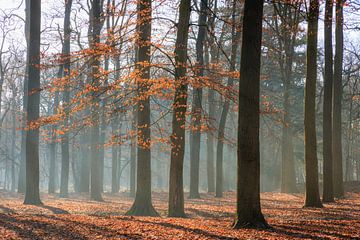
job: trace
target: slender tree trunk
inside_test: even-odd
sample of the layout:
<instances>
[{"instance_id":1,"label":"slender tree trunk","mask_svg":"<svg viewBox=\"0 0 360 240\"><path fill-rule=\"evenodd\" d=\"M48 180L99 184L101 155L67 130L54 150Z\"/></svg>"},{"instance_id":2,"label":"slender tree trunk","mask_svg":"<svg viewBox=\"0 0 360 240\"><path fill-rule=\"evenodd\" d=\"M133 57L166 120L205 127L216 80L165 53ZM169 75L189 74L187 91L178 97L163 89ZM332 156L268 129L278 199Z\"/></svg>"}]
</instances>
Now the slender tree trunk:
<instances>
[{"instance_id":1,"label":"slender tree trunk","mask_svg":"<svg viewBox=\"0 0 360 240\"><path fill-rule=\"evenodd\" d=\"M29 60L28 69L28 100L26 108L27 112L27 126L39 119L40 101L40 70L38 66L40 63L40 39L41 17L41 0L30 0L30 25L28 51L28 62ZM39 128L30 128L26 133L26 190L24 204L41 205L39 190Z\"/></svg>"},{"instance_id":2,"label":"slender tree trunk","mask_svg":"<svg viewBox=\"0 0 360 240\"><path fill-rule=\"evenodd\" d=\"M268 226L261 212L260 197L260 150L259 145L260 105L260 77L261 55L262 24L263 10L263 0L245 0L241 56L239 98L238 142L237 203L236 219L233 228L264 228Z\"/></svg>"},{"instance_id":3,"label":"slender tree trunk","mask_svg":"<svg viewBox=\"0 0 360 240\"><path fill-rule=\"evenodd\" d=\"M115 144L112 145L112 182L111 187L112 187L111 191L113 194L119 192L119 185L118 176L119 172L118 161L118 147L119 147L116 142ZM118 130L118 118L114 118L111 124L112 132L113 137L115 135L121 134L120 133Z\"/></svg>"},{"instance_id":4,"label":"slender tree trunk","mask_svg":"<svg viewBox=\"0 0 360 240\"><path fill-rule=\"evenodd\" d=\"M325 40L324 44L325 50L325 64L324 93L323 116L323 197L322 202L334 202L333 189L333 169L332 136L332 131L328 130L332 128L332 105L333 83L333 62L332 27L333 5L333 0L326 0L325 19L325 25L324 32Z\"/></svg>"},{"instance_id":5,"label":"slender tree trunk","mask_svg":"<svg viewBox=\"0 0 360 240\"><path fill-rule=\"evenodd\" d=\"M17 90L13 89L12 108L12 127L11 150L11 159L12 157L11 166L11 191L14 192L16 187L15 168L16 160L15 162L16 156L15 157L16 139L16 94L17 96L16 91Z\"/></svg>"},{"instance_id":6,"label":"slender tree trunk","mask_svg":"<svg viewBox=\"0 0 360 240\"><path fill-rule=\"evenodd\" d=\"M132 136L131 139L130 148L130 195L131 197L135 197L136 185L136 145L137 147L136 140L136 136ZM133 114L131 124L131 129L133 133L135 133L137 129L136 124L137 126L136 108L133 109Z\"/></svg>"},{"instance_id":7,"label":"slender tree trunk","mask_svg":"<svg viewBox=\"0 0 360 240\"><path fill-rule=\"evenodd\" d=\"M218 130L218 138L216 156L216 192L215 197L222 197L223 195L223 152L225 136L225 129L227 117L229 111L230 105L230 95L226 93L225 100L221 113L220 118ZM237 53L240 37L240 32L238 28L238 24L236 24L236 1L233 2L232 23L232 44L230 62L230 71L235 71L235 67L236 63ZM227 85L229 89L233 87L234 83L234 79L229 76Z\"/></svg>"},{"instance_id":8,"label":"slender tree trunk","mask_svg":"<svg viewBox=\"0 0 360 240\"><path fill-rule=\"evenodd\" d=\"M343 36L343 21L344 23L343 8L344 0L338 0L336 3L336 23L335 38L336 42L334 62L333 96L333 140L332 144L333 148L333 167L334 173L333 177L334 185L334 197L344 197L343 177L342 156L342 116L341 112L342 100L342 82L343 60L344 37Z\"/></svg>"},{"instance_id":9,"label":"slender tree trunk","mask_svg":"<svg viewBox=\"0 0 360 240\"><path fill-rule=\"evenodd\" d=\"M345 174L345 180L348 181L352 181L353 175L353 168L352 161L351 161L353 156L352 155L351 150L353 143L353 126L352 128L353 122L352 120L353 116L353 100L354 94L351 90L350 98L349 101L350 101L348 121L348 130L347 149L346 165Z\"/></svg>"},{"instance_id":10,"label":"slender tree trunk","mask_svg":"<svg viewBox=\"0 0 360 240\"><path fill-rule=\"evenodd\" d=\"M315 110L316 92L317 70L317 43L319 8L319 0L311 0L310 3L308 17L307 62L306 82L305 91L305 117L304 121L305 129L305 159L306 181L306 188L305 207L322 207L319 195L318 172L317 146L316 135L316 121Z\"/></svg>"},{"instance_id":11,"label":"slender tree trunk","mask_svg":"<svg viewBox=\"0 0 360 240\"><path fill-rule=\"evenodd\" d=\"M26 175L25 177L26 169L26 130L24 129L26 126L26 110L28 99L28 80L29 76L27 74L28 74L29 62L29 57L27 53L26 59L26 75L24 76L23 93L24 93L23 98L23 103L22 126L21 135L20 164L18 184L18 191L19 193L23 193L25 192L26 184ZM26 17L25 22L25 37L27 45L28 48L29 46L30 29L30 0L25 0L25 13Z\"/></svg>"},{"instance_id":12,"label":"slender tree trunk","mask_svg":"<svg viewBox=\"0 0 360 240\"><path fill-rule=\"evenodd\" d=\"M174 111L172 121L171 149L171 153L169 191L169 198L168 215L171 217L185 217L184 204L183 175L183 167L185 148L185 129L188 89L188 85L186 75L187 49L188 35L189 24L191 9L191 0L181 0L179 11L179 19L175 49L175 96L173 106Z\"/></svg>"},{"instance_id":13,"label":"slender tree trunk","mask_svg":"<svg viewBox=\"0 0 360 240\"><path fill-rule=\"evenodd\" d=\"M136 40L136 47L138 51L137 56L136 69L140 72L137 80L138 94L141 98L138 103L137 110L137 122L138 134L137 138L138 142L137 155L137 184L135 200L130 210L126 213L127 215L148 216L159 216L152 204L151 193L151 154L150 147L151 143L150 116L150 97L148 92L150 85L148 81L150 77L150 67L143 63L150 63L151 45L150 46L151 36L151 32L152 0L137 0L137 24L136 29L138 36Z\"/></svg>"},{"instance_id":14,"label":"slender tree trunk","mask_svg":"<svg viewBox=\"0 0 360 240\"><path fill-rule=\"evenodd\" d=\"M202 106L202 87L197 85L201 84L201 79L204 75L204 43L206 35L207 28L206 24L207 20L208 9L208 0L200 0L200 10L198 23L199 27L196 43L196 60L195 73L198 81L200 81L193 86L192 120L192 128L190 134L190 189L189 198L200 198L199 189L199 173L201 136L201 128Z\"/></svg>"},{"instance_id":15,"label":"slender tree trunk","mask_svg":"<svg viewBox=\"0 0 360 240\"><path fill-rule=\"evenodd\" d=\"M97 105L96 101L97 92L93 92L92 101L93 101L91 109L91 119L92 125L90 131L91 140L90 144L91 150L91 163L90 194L91 199L97 201L104 201L101 194L102 190L102 180L101 182L102 173L101 175L102 167L99 150L100 138L99 123L100 119L99 114L99 109ZM102 23L101 18L103 2L100 0L93 0L92 5L92 31L91 48L95 49L100 42L100 35L103 22ZM99 80L97 77L99 73L100 61L98 56L94 56L91 64L92 84L94 87L98 87L100 84Z\"/></svg>"},{"instance_id":16,"label":"slender tree trunk","mask_svg":"<svg viewBox=\"0 0 360 240\"><path fill-rule=\"evenodd\" d=\"M49 145L50 158L49 171L48 193L51 194L55 193L56 187L55 181L56 177L56 160L57 152L56 135L55 130L56 132L56 126L52 124L51 129L51 141ZM57 112L59 101L59 93L55 92L54 100L53 113L53 114L57 114ZM62 73L62 69L60 73ZM62 76L58 77L59 78Z\"/></svg>"},{"instance_id":17,"label":"slender tree trunk","mask_svg":"<svg viewBox=\"0 0 360 240\"><path fill-rule=\"evenodd\" d=\"M70 83L70 40L71 34L70 17L72 4L72 0L67 0L65 6L64 29L64 40L62 52L63 56L65 59L63 70L64 71L63 75L66 83L65 88L63 95L63 101L65 112L64 126L67 127L69 123L69 113L70 93L69 85ZM69 149L69 135L68 131L64 131L64 135L62 136L61 149L61 176L60 193L60 197L68 197L69 168L69 160L70 156Z\"/></svg>"},{"instance_id":18,"label":"slender tree trunk","mask_svg":"<svg viewBox=\"0 0 360 240\"><path fill-rule=\"evenodd\" d=\"M90 134L88 132L84 131L81 135L81 143L82 141L81 150L81 161L80 180L80 184L79 191L81 192L88 193L90 189L89 190L90 180L90 164L89 159L90 157L89 152L90 148L89 141Z\"/></svg>"}]
</instances>

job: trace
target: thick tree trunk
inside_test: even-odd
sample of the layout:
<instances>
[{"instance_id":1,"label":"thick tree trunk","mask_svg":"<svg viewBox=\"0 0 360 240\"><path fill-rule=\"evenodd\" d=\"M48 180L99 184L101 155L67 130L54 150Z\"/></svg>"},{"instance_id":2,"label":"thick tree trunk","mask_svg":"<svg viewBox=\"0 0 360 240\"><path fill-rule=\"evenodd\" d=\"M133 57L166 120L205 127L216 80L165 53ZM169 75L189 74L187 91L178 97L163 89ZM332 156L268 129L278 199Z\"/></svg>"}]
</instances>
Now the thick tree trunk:
<instances>
[{"instance_id":1,"label":"thick tree trunk","mask_svg":"<svg viewBox=\"0 0 360 240\"><path fill-rule=\"evenodd\" d=\"M207 133L207 143L206 141L207 149L207 157L206 155L207 161L207 180L208 192L214 192L215 190L215 182L214 161L214 154L215 154L214 150L215 140L212 132L210 131L208 132ZM209 118L210 125L212 128L215 123L215 117L216 119L215 112L215 105L214 107L215 101L215 91L211 89L209 89L208 94Z\"/></svg>"},{"instance_id":2,"label":"thick tree trunk","mask_svg":"<svg viewBox=\"0 0 360 240\"><path fill-rule=\"evenodd\" d=\"M151 45L150 46L151 36L151 32L152 0L137 0L137 24L136 29L138 36L136 44L138 50L136 68L140 72L137 80L138 94L141 98L138 103L137 112L138 143L137 154L137 184L135 200L130 210L126 213L127 215L146 216L159 216L152 204L151 193L151 152L150 147L151 143L150 116L150 97L148 92L150 85L148 81L150 77L150 67L145 65L144 63L150 63Z\"/></svg>"},{"instance_id":3,"label":"thick tree trunk","mask_svg":"<svg viewBox=\"0 0 360 240\"><path fill-rule=\"evenodd\" d=\"M324 92L323 115L323 197L322 202L334 202L333 189L333 169L332 136L332 131L328 130L332 128L332 105L333 83L333 62L332 27L333 5L333 0L326 0L325 19L324 18L325 24L324 32L325 40L324 44L325 50L325 63L324 86Z\"/></svg>"},{"instance_id":4,"label":"thick tree trunk","mask_svg":"<svg viewBox=\"0 0 360 240\"><path fill-rule=\"evenodd\" d=\"M71 12L72 0L67 0L65 5L64 28L64 40L63 45L62 54L65 59L63 70L64 71L63 75L66 83L65 88L63 95L63 102L65 113L64 126L67 127L69 123L69 113L70 91L69 87L70 79L70 61L69 57L70 51L70 39L71 35L70 16ZM70 156L69 151L69 135L68 131L64 131L64 135L62 136L61 149L61 176L60 193L60 197L68 197L69 168L69 160Z\"/></svg>"},{"instance_id":5,"label":"thick tree trunk","mask_svg":"<svg viewBox=\"0 0 360 240\"><path fill-rule=\"evenodd\" d=\"M200 84L201 79L204 75L204 43L206 35L207 28L206 24L207 20L208 2L207 0L200 0L200 10L199 17L198 21L199 29L196 42L196 57L195 74L198 79L199 83L196 83L193 88L192 119L192 126L190 134L190 189L189 198L200 198L199 189L199 173L201 136L201 128L202 106L202 86L195 86Z\"/></svg>"},{"instance_id":6,"label":"thick tree trunk","mask_svg":"<svg viewBox=\"0 0 360 240\"><path fill-rule=\"evenodd\" d=\"M261 212L260 197L260 149L259 144L260 104L260 77L261 55L262 24L263 8L263 0L245 0L241 56L239 97L238 142L237 197L237 203L236 218L233 228L264 228L268 226Z\"/></svg>"},{"instance_id":7,"label":"thick tree trunk","mask_svg":"<svg viewBox=\"0 0 360 240\"><path fill-rule=\"evenodd\" d=\"M332 144L333 148L333 165L334 197L344 197L343 177L342 156L342 116L341 112L342 100L342 81L343 59L343 50L344 46L343 33L343 8L344 0L338 0L336 3L336 30L335 34L336 42L334 62L333 96L333 140Z\"/></svg>"},{"instance_id":8,"label":"thick tree trunk","mask_svg":"<svg viewBox=\"0 0 360 240\"><path fill-rule=\"evenodd\" d=\"M317 70L317 49L319 6L318 0L311 0L310 3L308 17L307 62L306 82L305 91L305 117L304 121L305 129L305 160L306 182L306 188L305 207L322 207L319 195L318 172L317 146L316 133L316 119L315 110L316 92Z\"/></svg>"},{"instance_id":9,"label":"thick tree trunk","mask_svg":"<svg viewBox=\"0 0 360 240\"><path fill-rule=\"evenodd\" d=\"M175 44L175 94L173 106L174 111L172 121L171 150L170 175L169 188L169 197L168 216L173 217L185 217L184 206L183 174L183 167L185 148L185 130L188 89L188 85L186 77L187 48L189 24L191 9L191 0L181 0L179 11L179 19L176 43Z\"/></svg>"},{"instance_id":10,"label":"thick tree trunk","mask_svg":"<svg viewBox=\"0 0 360 240\"><path fill-rule=\"evenodd\" d=\"M41 0L30 0L30 34L28 48L28 62L29 60L28 69L28 93L27 91L28 100L26 108L27 112L27 126L39 119L40 107L40 70L38 66L40 63L40 39L41 17ZM30 128L26 133L26 188L24 204L28 204L41 205L39 190L39 128Z\"/></svg>"}]
</instances>

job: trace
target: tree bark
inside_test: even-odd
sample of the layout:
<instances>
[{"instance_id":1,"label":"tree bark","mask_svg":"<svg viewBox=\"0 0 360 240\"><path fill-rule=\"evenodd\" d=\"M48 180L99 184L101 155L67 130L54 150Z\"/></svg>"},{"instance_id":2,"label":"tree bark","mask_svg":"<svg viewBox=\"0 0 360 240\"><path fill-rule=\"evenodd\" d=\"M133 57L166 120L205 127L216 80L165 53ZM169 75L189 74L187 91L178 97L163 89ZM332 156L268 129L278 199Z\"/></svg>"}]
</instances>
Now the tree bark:
<instances>
[{"instance_id":1,"label":"tree bark","mask_svg":"<svg viewBox=\"0 0 360 240\"><path fill-rule=\"evenodd\" d=\"M173 106L174 111L172 121L171 150L170 175L169 186L169 196L168 217L185 217L184 204L183 175L183 167L185 148L185 131L188 90L188 85L186 75L187 49L189 23L191 11L191 0L181 0L179 10L179 18L176 42L175 45L175 94Z\"/></svg>"},{"instance_id":2,"label":"tree bark","mask_svg":"<svg viewBox=\"0 0 360 240\"><path fill-rule=\"evenodd\" d=\"M334 202L333 189L333 169L332 136L332 131L328 130L332 128L332 105L333 83L333 72L332 29L333 4L333 0L326 0L324 25L325 23L324 34L325 40L324 44L325 50L325 63L324 86L324 92L323 115L323 197L322 202Z\"/></svg>"},{"instance_id":3,"label":"tree bark","mask_svg":"<svg viewBox=\"0 0 360 240\"><path fill-rule=\"evenodd\" d=\"M20 164L18 184L18 191L19 193L23 193L25 192L26 184L26 175L25 177L26 169L26 130L22 128L21 133L21 141L20 160ZM23 98L23 106L22 123L22 127L25 128L27 123L26 116L26 110L28 99L28 80L29 76L27 74L28 74L29 62L29 57L27 53L26 60L26 72L28 73L24 76L23 93L24 93ZM30 0L25 0L25 13L26 17L25 22L25 37L27 45L27 47L29 47L29 43L30 21Z\"/></svg>"},{"instance_id":4,"label":"tree bark","mask_svg":"<svg viewBox=\"0 0 360 240\"><path fill-rule=\"evenodd\" d=\"M190 189L189 198L200 198L199 189L199 173L201 136L201 129L202 107L202 87L197 85L201 84L201 79L204 75L204 43L206 35L207 28L206 23L207 22L208 0L200 0L200 10L198 22L199 28L196 43L196 57L195 74L197 78L198 83L193 86L193 92L192 113L191 117L192 119L190 135Z\"/></svg>"},{"instance_id":5,"label":"tree bark","mask_svg":"<svg viewBox=\"0 0 360 240\"><path fill-rule=\"evenodd\" d=\"M70 81L70 39L71 35L70 16L71 12L72 0L67 0L65 5L64 28L64 39L62 52L62 56L65 60L63 66L63 75L66 83L65 88L63 95L63 102L65 113L64 126L67 127L69 123L69 113L70 91L69 87ZM68 131L64 131L64 135L62 136L61 147L61 174L60 197L68 198L69 167L69 163L70 164L69 160L70 156L69 149L69 135Z\"/></svg>"},{"instance_id":6,"label":"tree bark","mask_svg":"<svg viewBox=\"0 0 360 240\"><path fill-rule=\"evenodd\" d=\"M222 197L223 195L223 152L225 136L225 129L227 117L229 111L230 105L230 95L226 94L220 118L218 130L218 138L216 156L216 192L215 197ZM231 72L235 71L236 60L238 47L240 38L240 30L235 18L236 14L236 1L233 2L232 25L232 43L230 62L230 70ZM234 79L231 77L228 78L227 86L230 90L234 84Z\"/></svg>"},{"instance_id":7,"label":"tree bark","mask_svg":"<svg viewBox=\"0 0 360 240\"><path fill-rule=\"evenodd\" d=\"M29 127L33 123L39 119L40 107L40 70L38 66L40 63L40 39L41 17L41 0L30 0L30 25L28 51L28 91L27 93L28 99L26 108L27 112L27 126ZM30 127L26 133L26 188L24 204L41 205L42 203L40 199L39 188L39 129Z\"/></svg>"},{"instance_id":8,"label":"tree bark","mask_svg":"<svg viewBox=\"0 0 360 240\"><path fill-rule=\"evenodd\" d=\"M90 130L91 142L91 163L90 194L91 199L97 201L103 201L102 194L101 196L102 188L101 174L102 168L99 150L100 139L99 122L99 109L97 105L96 100L97 93L96 91L92 93L92 97L91 118L92 125ZM92 33L92 37L90 47L95 49L100 42L100 35L103 22L100 18L101 17L103 2L102 0L93 0L92 5ZM100 61L97 56L94 56L91 64L92 84L95 88L99 86L100 83L97 77L99 73Z\"/></svg>"},{"instance_id":9,"label":"tree bark","mask_svg":"<svg viewBox=\"0 0 360 240\"><path fill-rule=\"evenodd\" d=\"M150 63L151 45L151 34L152 0L137 0L137 20L136 31L138 35L136 42L136 47L138 51L137 56L136 68L139 72L137 79L138 94L141 98L138 103L137 110L137 122L138 134L137 138L138 142L137 155L137 184L135 200L130 210L126 213L127 215L146 216L159 216L152 204L151 193L151 152L150 147L151 143L150 116L150 97L148 93L150 85L149 81L150 75L150 66L147 65Z\"/></svg>"},{"instance_id":10,"label":"tree bark","mask_svg":"<svg viewBox=\"0 0 360 240\"><path fill-rule=\"evenodd\" d=\"M343 8L344 0L338 0L336 3L336 24L335 37L336 45L335 49L334 66L333 93L333 128L332 126L333 134L333 168L334 196L339 198L344 196L343 177L342 152L342 116L341 112L342 102L342 82L343 60L343 50L344 46L343 27L344 18L343 13Z\"/></svg>"},{"instance_id":11,"label":"tree bark","mask_svg":"<svg viewBox=\"0 0 360 240\"><path fill-rule=\"evenodd\" d=\"M311 0L310 3L308 17L307 50L307 70L306 75L305 98L305 117L304 121L305 129L305 161L306 181L305 192L306 190L305 203L305 207L322 207L319 195L318 172L317 146L316 133L316 119L315 110L316 92L317 70L317 48L318 36L317 38L318 30L319 6L319 0Z\"/></svg>"},{"instance_id":12,"label":"tree bark","mask_svg":"<svg viewBox=\"0 0 360 240\"><path fill-rule=\"evenodd\" d=\"M259 140L260 110L260 77L261 55L262 24L263 10L263 0L245 0L243 26L240 74L238 125L238 149L237 190L237 202L236 219L233 228L264 228L268 226L261 212L260 197L260 151Z\"/></svg>"}]
</instances>

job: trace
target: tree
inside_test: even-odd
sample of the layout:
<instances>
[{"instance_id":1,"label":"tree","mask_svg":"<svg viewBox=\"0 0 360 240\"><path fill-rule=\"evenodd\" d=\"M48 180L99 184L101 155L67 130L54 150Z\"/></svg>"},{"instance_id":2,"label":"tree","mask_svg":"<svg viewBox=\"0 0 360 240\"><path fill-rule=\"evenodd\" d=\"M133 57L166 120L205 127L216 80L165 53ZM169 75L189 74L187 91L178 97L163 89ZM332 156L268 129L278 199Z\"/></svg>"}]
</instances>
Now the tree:
<instances>
[{"instance_id":1,"label":"tree","mask_svg":"<svg viewBox=\"0 0 360 240\"><path fill-rule=\"evenodd\" d=\"M236 219L233 228L264 228L268 226L261 211L260 198L260 148L259 144L260 104L260 76L261 54L262 27L263 7L263 0L245 0L244 11L241 55L239 97L238 126L238 144L237 193L237 202Z\"/></svg>"},{"instance_id":2,"label":"tree","mask_svg":"<svg viewBox=\"0 0 360 240\"><path fill-rule=\"evenodd\" d=\"M137 93L140 97L137 108L137 124L138 134L137 138L138 142L137 155L137 183L135 199L131 209L126 213L127 215L146 216L159 216L152 204L151 195L151 154L150 147L151 143L150 120L150 97L148 93L150 85L149 81L150 77L150 57L151 47L150 43L151 39L151 32L152 0L137 0L137 20L136 29L137 33L136 44L137 53L136 68L138 75L136 80L137 82Z\"/></svg>"},{"instance_id":3,"label":"tree","mask_svg":"<svg viewBox=\"0 0 360 240\"><path fill-rule=\"evenodd\" d=\"M316 137L316 129L315 108L316 92L317 70L317 48L318 36L317 38L318 30L319 6L319 0L311 0L310 3L308 15L307 49L307 64L305 94L305 114L304 118L305 134L305 161L306 183L306 188L305 207L322 207L319 195L318 176L317 144Z\"/></svg>"},{"instance_id":4,"label":"tree","mask_svg":"<svg viewBox=\"0 0 360 240\"><path fill-rule=\"evenodd\" d=\"M230 106L230 99L227 95L221 112L219 125L218 130L218 138L216 156L216 189L215 194L216 192L216 197L223 197L223 153L226 121ZM238 25L235 18L236 14L236 1L233 2L232 19L232 37L231 48L230 67L230 71L234 73L236 63L237 53L240 37L240 32L238 28ZM227 85L230 89L234 84L234 78L229 76Z\"/></svg>"},{"instance_id":5,"label":"tree","mask_svg":"<svg viewBox=\"0 0 360 240\"><path fill-rule=\"evenodd\" d=\"M71 35L70 16L71 12L72 0L66 0L65 3L64 29L64 40L62 50L62 54L64 58L63 70L63 74L65 81L65 90L63 94L63 103L65 112L64 127L68 126L69 116L68 118L69 113L70 93L69 85L70 71L70 39ZM69 159L70 155L69 150L69 134L67 130L62 137L61 148L61 174L60 197L68 197L69 168Z\"/></svg>"},{"instance_id":6,"label":"tree","mask_svg":"<svg viewBox=\"0 0 360 240\"><path fill-rule=\"evenodd\" d=\"M101 176L102 166L99 151L100 134L99 131L99 109L96 102L96 98L97 92L93 90L92 94L91 119L92 126L90 131L91 139L91 164L90 195L92 200L99 201L104 201L101 195L102 189L102 183ZM100 35L103 23L101 17L103 6L103 0L93 0L91 10L92 14L91 18L92 24L92 32L90 46L92 49L96 49L97 46L100 42ZM92 60L91 67L92 86L95 88L99 87L100 83L99 78L98 80L100 63L99 56L94 56Z\"/></svg>"},{"instance_id":7,"label":"tree","mask_svg":"<svg viewBox=\"0 0 360 240\"><path fill-rule=\"evenodd\" d=\"M171 217L185 217L184 206L183 174L183 166L185 147L185 132L188 86L186 75L187 49L188 35L190 15L191 11L191 0L183 0L180 2L179 13L179 21L177 25L177 36L175 46L175 95L173 105L174 111L172 121L171 150L170 175L169 186L169 198L168 215Z\"/></svg>"},{"instance_id":8,"label":"tree","mask_svg":"<svg viewBox=\"0 0 360 240\"><path fill-rule=\"evenodd\" d=\"M39 119L40 101L40 71L39 67L40 61L40 38L41 16L41 0L30 0L29 19L30 24L29 29L29 42L27 51L28 57L28 89L27 93L28 99L26 108L27 116L27 123L28 129L26 133L26 188L24 204L42 205L40 198L39 189L39 129L34 122Z\"/></svg>"},{"instance_id":9,"label":"tree","mask_svg":"<svg viewBox=\"0 0 360 240\"><path fill-rule=\"evenodd\" d=\"M22 129L21 132L21 141L20 164L19 174L18 185L18 191L19 193L23 193L25 192L26 184L26 175L25 177L26 169L26 130ZM29 46L29 41L30 15L30 0L25 0L25 28L24 30L27 47ZM25 128L26 126L26 115L25 111L27 104L28 98L27 94L28 88L28 76L26 73L24 77L23 90L24 94L23 97L23 102L24 112L22 116L22 127ZM28 53L26 56L26 72L28 72L28 67L29 62L28 57Z\"/></svg>"},{"instance_id":10,"label":"tree","mask_svg":"<svg viewBox=\"0 0 360 240\"><path fill-rule=\"evenodd\" d=\"M206 35L207 28L206 24L207 20L208 0L200 0L200 9L198 22L199 28L197 37L196 42L196 56L195 75L198 79L199 83L196 83L193 87L192 117L192 126L190 134L190 189L189 198L200 198L199 189L199 166L200 162L201 128L202 104L202 87L198 86L201 81L201 79L204 75L204 43Z\"/></svg>"},{"instance_id":11,"label":"tree","mask_svg":"<svg viewBox=\"0 0 360 240\"><path fill-rule=\"evenodd\" d=\"M334 171L333 176L334 186L334 197L344 197L343 177L342 156L342 117L341 113L342 101L342 85L343 51L344 46L343 27L343 6L345 2L344 0L338 0L336 3L336 24L335 37L336 45L335 49L334 66L333 93L333 139L332 145L333 151L333 167Z\"/></svg>"},{"instance_id":12,"label":"tree","mask_svg":"<svg viewBox=\"0 0 360 240\"><path fill-rule=\"evenodd\" d=\"M325 51L324 86L324 92L323 115L323 197L322 202L334 202L333 193L333 169L332 136L332 131L328 130L332 128L332 105L333 83L333 72L332 29L333 1L334 0L327 0L325 8L325 17L324 21L325 23L324 34L325 38L324 43Z\"/></svg>"}]
</instances>

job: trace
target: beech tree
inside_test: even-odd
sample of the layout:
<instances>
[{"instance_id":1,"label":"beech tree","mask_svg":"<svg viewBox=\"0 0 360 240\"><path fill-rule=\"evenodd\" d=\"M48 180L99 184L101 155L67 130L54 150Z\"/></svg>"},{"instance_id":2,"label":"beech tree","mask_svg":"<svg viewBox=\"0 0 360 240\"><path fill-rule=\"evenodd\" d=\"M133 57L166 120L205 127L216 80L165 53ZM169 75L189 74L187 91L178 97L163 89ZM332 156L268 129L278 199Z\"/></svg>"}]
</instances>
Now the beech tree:
<instances>
[{"instance_id":1,"label":"beech tree","mask_svg":"<svg viewBox=\"0 0 360 240\"><path fill-rule=\"evenodd\" d=\"M138 131L137 140L138 144L137 151L137 166L136 193L134 203L126 215L149 216L157 216L158 214L152 205L151 192L151 152L150 148L151 144L150 119L150 97L148 93L150 85L149 79L150 79L150 65L151 39L151 32L152 0L137 0L137 18L136 29L138 36L136 39L136 69L138 73L136 81L138 87L137 92L139 99L137 106L137 127Z\"/></svg>"},{"instance_id":2,"label":"beech tree","mask_svg":"<svg viewBox=\"0 0 360 240\"><path fill-rule=\"evenodd\" d=\"M169 182L169 198L168 215L171 217L185 217L184 206L183 174L183 166L185 147L185 131L188 88L186 73L187 52L187 48L189 24L191 10L190 6L191 2L190 0L181 0L179 8L179 21L177 27L177 36L175 46L175 94L173 106L174 111L173 115L172 124L171 147L170 179Z\"/></svg>"},{"instance_id":3,"label":"beech tree","mask_svg":"<svg viewBox=\"0 0 360 240\"><path fill-rule=\"evenodd\" d=\"M27 96L28 96L26 108L27 120L26 143L26 187L24 204L42 205L40 198L39 189L39 129L36 125L36 121L39 119L40 101L40 71L39 67L40 61L40 39L41 17L41 0L30 0L29 11L29 42L27 51L28 57L27 56L28 66L27 70L28 72L28 81Z\"/></svg>"},{"instance_id":4,"label":"beech tree","mask_svg":"<svg viewBox=\"0 0 360 240\"><path fill-rule=\"evenodd\" d=\"M305 98L305 114L304 118L305 134L305 156L306 186L305 190L306 194L305 199L305 207L322 207L319 195L318 165L317 152L315 107L317 72L317 51L318 35L319 1L317 0L311 0L308 12L307 53L307 68L306 75Z\"/></svg>"},{"instance_id":5,"label":"beech tree","mask_svg":"<svg viewBox=\"0 0 360 240\"><path fill-rule=\"evenodd\" d=\"M325 8L325 17L324 21L325 23L324 34L325 38L324 42L325 52L324 83L323 126L323 193L323 202L334 202L333 193L333 164L332 141L332 131L328 131L332 128L332 105L333 83L333 63L332 26L333 4L333 0L327 0Z\"/></svg>"},{"instance_id":6,"label":"beech tree","mask_svg":"<svg viewBox=\"0 0 360 240\"><path fill-rule=\"evenodd\" d=\"M260 151L259 140L260 110L260 77L261 55L262 26L263 10L264 0L245 0L242 37L240 73L238 123L238 144L237 195L237 202L236 219L233 227L236 228L266 228L268 226L261 211L260 198Z\"/></svg>"}]
</instances>

